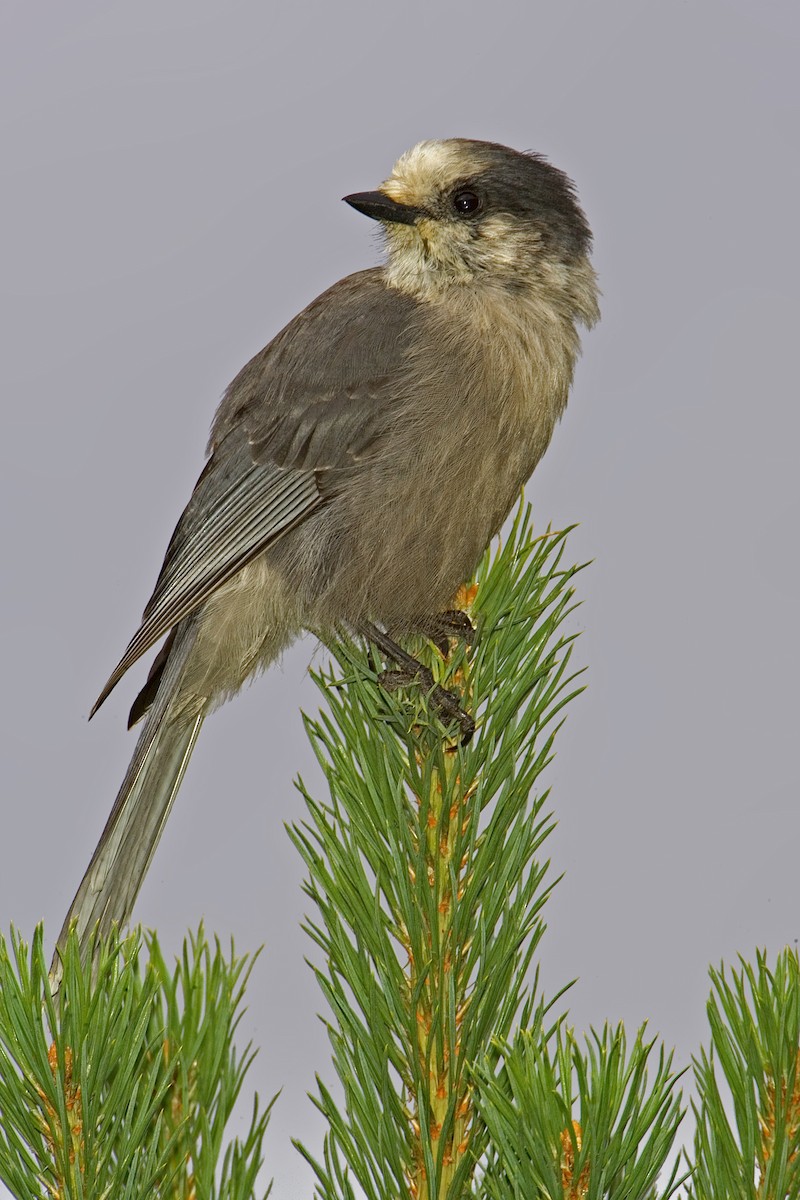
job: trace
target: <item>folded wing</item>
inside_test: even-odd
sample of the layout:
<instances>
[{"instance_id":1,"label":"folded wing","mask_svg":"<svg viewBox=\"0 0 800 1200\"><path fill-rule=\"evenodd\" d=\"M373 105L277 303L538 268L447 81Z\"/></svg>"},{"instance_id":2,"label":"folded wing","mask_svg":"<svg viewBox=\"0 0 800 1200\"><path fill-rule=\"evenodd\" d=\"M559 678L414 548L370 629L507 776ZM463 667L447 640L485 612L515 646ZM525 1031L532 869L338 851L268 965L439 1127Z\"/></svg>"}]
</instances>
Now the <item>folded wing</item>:
<instances>
[{"instance_id":1,"label":"folded wing","mask_svg":"<svg viewBox=\"0 0 800 1200\"><path fill-rule=\"evenodd\" d=\"M327 476L357 470L360 462L379 451L402 395L405 366L417 327L419 303L386 286L381 270L347 277L317 299L244 368L228 388L212 428L209 459L171 539L157 583L140 626L92 709L93 714L133 663L244 566L326 502L330 494Z\"/></svg>"}]
</instances>

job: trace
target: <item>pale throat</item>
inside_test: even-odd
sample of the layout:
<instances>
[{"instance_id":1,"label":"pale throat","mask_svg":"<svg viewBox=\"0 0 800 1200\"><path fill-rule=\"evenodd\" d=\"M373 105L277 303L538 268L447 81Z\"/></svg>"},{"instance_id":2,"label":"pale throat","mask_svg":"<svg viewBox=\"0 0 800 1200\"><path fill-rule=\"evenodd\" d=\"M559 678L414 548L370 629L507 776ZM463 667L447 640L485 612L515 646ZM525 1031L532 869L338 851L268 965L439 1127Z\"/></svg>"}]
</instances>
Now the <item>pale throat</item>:
<instances>
[{"instance_id":1,"label":"pale throat","mask_svg":"<svg viewBox=\"0 0 800 1200\"><path fill-rule=\"evenodd\" d=\"M386 231L388 256L385 268L387 281L389 285L418 299L429 299L456 288L461 288L474 282L476 273L465 260L464 256L443 245L442 239L415 228Z\"/></svg>"}]
</instances>

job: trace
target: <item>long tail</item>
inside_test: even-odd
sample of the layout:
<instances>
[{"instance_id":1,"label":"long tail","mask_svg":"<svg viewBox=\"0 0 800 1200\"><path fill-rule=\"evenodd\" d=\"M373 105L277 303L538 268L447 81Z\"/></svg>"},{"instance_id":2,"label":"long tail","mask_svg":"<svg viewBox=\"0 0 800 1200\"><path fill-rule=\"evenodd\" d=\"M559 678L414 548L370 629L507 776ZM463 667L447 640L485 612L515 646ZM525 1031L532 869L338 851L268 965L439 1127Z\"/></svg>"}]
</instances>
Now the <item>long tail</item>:
<instances>
[{"instance_id":1,"label":"long tail","mask_svg":"<svg viewBox=\"0 0 800 1200\"><path fill-rule=\"evenodd\" d=\"M156 849L187 766L206 711L183 713L179 686L196 637L194 623L187 620L179 630L163 672L157 692L124 779L96 849L70 907L60 933L51 965L51 979L56 985L61 977L61 951L71 926L75 924L84 956L94 927L98 923L101 936L108 933L113 923L126 924Z\"/></svg>"}]
</instances>

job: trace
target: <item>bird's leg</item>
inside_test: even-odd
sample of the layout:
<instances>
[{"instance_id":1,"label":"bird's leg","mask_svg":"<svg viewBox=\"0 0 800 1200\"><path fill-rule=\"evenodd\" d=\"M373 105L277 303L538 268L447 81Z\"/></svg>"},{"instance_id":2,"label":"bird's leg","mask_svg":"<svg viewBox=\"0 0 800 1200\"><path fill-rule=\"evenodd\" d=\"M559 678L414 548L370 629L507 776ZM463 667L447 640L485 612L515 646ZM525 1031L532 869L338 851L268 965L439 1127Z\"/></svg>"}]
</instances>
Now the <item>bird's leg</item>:
<instances>
[{"instance_id":1,"label":"bird's leg","mask_svg":"<svg viewBox=\"0 0 800 1200\"><path fill-rule=\"evenodd\" d=\"M384 632L372 623L364 623L363 633L387 659L396 664L398 670L381 672L378 680L386 690L392 691L414 682L420 685L427 693L436 712L445 723L457 722L460 728L462 745L470 741L475 729L474 719L462 709L455 695L436 683L430 670L405 651Z\"/></svg>"},{"instance_id":2,"label":"bird's leg","mask_svg":"<svg viewBox=\"0 0 800 1200\"><path fill-rule=\"evenodd\" d=\"M468 646L472 644L475 634L475 627L467 614L459 609L454 609L421 618L416 625L417 630L435 645L446 660L450 651L449 639L457 639Z\"/></svg>"}]
</instances>

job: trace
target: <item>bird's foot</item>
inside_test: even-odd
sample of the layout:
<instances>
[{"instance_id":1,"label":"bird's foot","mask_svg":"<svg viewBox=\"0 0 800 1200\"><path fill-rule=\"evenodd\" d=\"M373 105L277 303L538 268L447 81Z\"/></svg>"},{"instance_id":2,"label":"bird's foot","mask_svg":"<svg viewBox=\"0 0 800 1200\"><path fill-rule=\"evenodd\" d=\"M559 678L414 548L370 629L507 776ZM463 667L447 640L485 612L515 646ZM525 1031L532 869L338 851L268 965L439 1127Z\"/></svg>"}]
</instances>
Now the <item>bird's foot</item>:
<instances>
[{"instance_id":1,"label":"bird's foot","mask_svg":"<svg viewBox=\"0 0 800 1200\"><path fill-rule=\"evenodd\" d=\"M471 739L475 730L475 721L462 707L454 694L435 682L431 671L399 646L386 634L371 624L365 631L367 636L386 658L395 664L395 669L382 671L378 676L379 683L388 691L394 691L412 684L419 686L424 690L435 712L445 725L458 724L461 743L466 745Z\"/></svg>"},{"instance_id":2,"label":"bird's foot","mask_svg":"<svg viewBox=\"0 0 800 1200\"><path fill-rule=\"evenodd\" d=\"M444 724L449 725L455 722L459 726L461 744L467 744L471 739L475 730L475 720L462 709L456 696L451 692L436 684L429 669L418 662L414 668L405 666L381 672L378 677L379 684L389 693L413 684L418 685L425 691L434 710Z\"/></svg>"}]
</instances>

